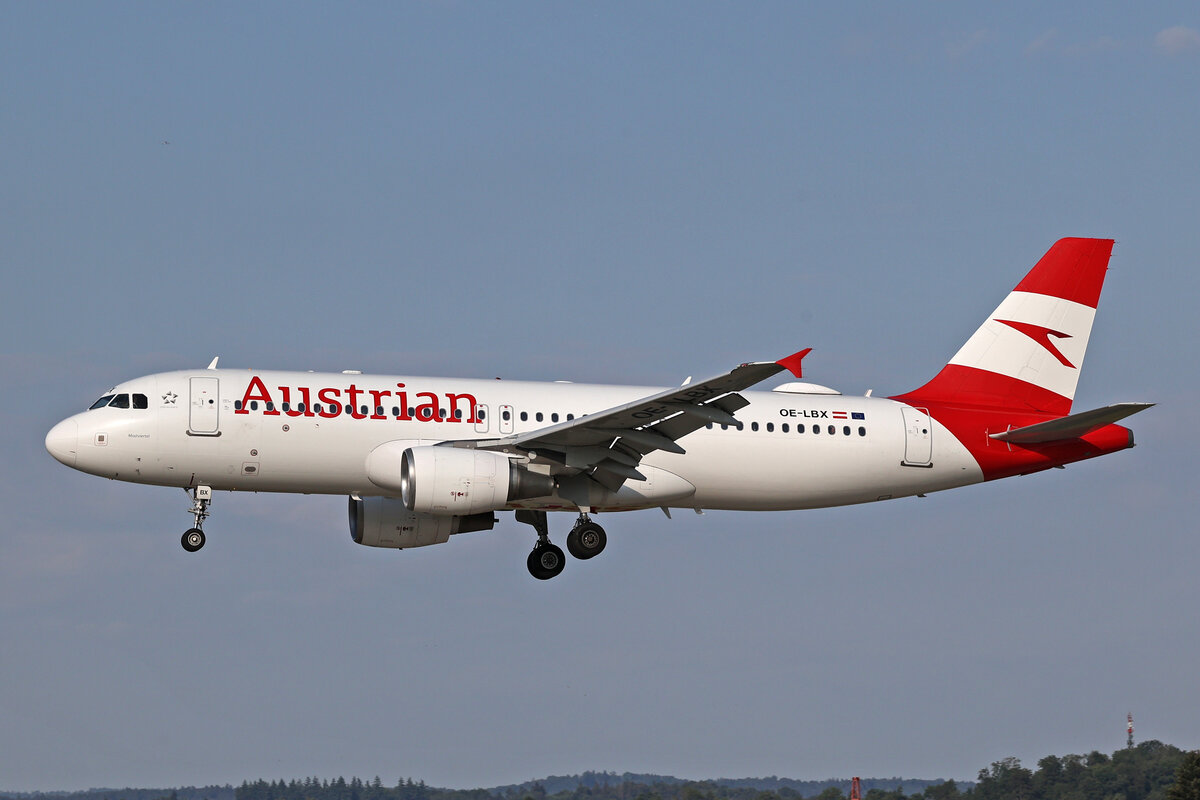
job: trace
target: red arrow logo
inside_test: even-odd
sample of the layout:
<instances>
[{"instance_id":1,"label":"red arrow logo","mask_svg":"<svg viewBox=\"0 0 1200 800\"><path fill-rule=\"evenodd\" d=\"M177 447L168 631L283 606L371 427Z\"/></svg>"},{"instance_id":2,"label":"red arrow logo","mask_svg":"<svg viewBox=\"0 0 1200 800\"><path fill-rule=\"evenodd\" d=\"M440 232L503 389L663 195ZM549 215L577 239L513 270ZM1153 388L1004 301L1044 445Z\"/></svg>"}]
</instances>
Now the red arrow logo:
<instances>
[{"instance_id":1,"label":"red arrow logo","mask_svg":"<svg viewBox=\"0 0 1200 800\"><path fill-rule=\"evenodd\" d=\"M1069 368L1076 369L1075 365L1070 362L1050 339L1050 335L1060 339L1072 338L1071 335L1042 326L1017 321L996 319L995 321L1009 326L1032 339L1043 347L1058 359L1060 363Z\"/></svg>"}]
</instances>

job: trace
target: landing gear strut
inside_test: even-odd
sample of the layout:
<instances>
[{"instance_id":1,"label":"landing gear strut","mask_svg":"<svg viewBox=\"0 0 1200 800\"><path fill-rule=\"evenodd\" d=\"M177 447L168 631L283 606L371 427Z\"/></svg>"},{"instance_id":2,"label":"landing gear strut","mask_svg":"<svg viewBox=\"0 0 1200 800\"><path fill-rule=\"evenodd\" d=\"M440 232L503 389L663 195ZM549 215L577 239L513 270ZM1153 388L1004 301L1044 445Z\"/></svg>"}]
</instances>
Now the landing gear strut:
<instances>
[{"instance_id":1,"label":"landing gear strut","mask_svg":"<svg viewBox=\"0 0 1200 800\"><path fill-rule=\"evenodd\" d=\"M539 539L527 560L527 566L532 576L540 580L547 580L561 573L565 565L565 558L562 550L549 541L546 511L517 510L516 515L517 521L534 527ZM606 533L600 525L591 521L586 511L581 511L580 515L567 537L567 548L575 558L583 560L590 559L604 550L607 540Z\"/></svg>"},{"instance_id":2,"label":"landing gear strut","mask_svg":"<svg viewBox=\"0 0 1200 800\"><path fill-rule=\"evenodd\" d=\"M186 531L181 538L182 547L189 552L196 552L204 546L206 538L202 528L204 520L209 514L208 508L212 498L212 491L210 486L197 486L189 493L194 500L190 511L194 518L194 526Z\"/></svg>"}]
</instances>

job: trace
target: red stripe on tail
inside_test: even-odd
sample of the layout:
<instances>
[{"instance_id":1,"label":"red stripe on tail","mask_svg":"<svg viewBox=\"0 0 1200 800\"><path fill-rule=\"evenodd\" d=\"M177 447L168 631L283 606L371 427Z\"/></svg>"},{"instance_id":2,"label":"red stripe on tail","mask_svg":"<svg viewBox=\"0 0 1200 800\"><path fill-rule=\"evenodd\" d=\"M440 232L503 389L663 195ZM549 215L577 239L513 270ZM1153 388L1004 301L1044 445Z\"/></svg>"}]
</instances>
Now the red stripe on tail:
<instances>
[{"instance_id":1,"label":"red stripe on tail","mask_svg":"<svg viewBox=\"0 0 1200 800\"><path fill-rule=\"evenodd\" d=\"M1065 238L1056 242L1019 284L1015 287L1015 291L1029 292L1067 299L1093 308L1097 307L1114 241L1110 239Z\"/></svg>"}]
</instances>

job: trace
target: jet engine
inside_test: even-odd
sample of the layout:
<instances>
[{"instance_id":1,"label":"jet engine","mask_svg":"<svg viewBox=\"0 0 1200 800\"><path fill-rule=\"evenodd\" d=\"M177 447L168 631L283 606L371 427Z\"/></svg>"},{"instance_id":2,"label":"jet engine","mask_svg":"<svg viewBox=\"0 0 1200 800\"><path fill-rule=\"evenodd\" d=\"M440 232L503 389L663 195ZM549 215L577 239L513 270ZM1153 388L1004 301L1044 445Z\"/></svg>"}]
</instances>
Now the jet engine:
<instances>
[{"instance_id":1,"label":"jet engine","mask_svg":"<svg viewBox=\"0 0 1200 800\"><path fill-rule=\"evenodd\" d=\"M402 549L444 543L452 534L493 529L496 519L490 512L465 516L436 516L409 511L400 500L394 498L370 497L359 499L351 497L349 501L349 525L352 541L366 546Z\"/></svg>"},{"instance_id":2,"label":"jet engine","mask_svg":"<svg viewBox=\"0 0 1200 800\"><path fill-rule=\"evenodd\" d=\"M555 480L548 475L532 472L501 454L474 449L434 446L418 446L405 449L400 467L400 494L406 508L414 512L437 515L472 515L501 509L513 501L550 495L555 491Z\"/></svg>"}]
</instances>

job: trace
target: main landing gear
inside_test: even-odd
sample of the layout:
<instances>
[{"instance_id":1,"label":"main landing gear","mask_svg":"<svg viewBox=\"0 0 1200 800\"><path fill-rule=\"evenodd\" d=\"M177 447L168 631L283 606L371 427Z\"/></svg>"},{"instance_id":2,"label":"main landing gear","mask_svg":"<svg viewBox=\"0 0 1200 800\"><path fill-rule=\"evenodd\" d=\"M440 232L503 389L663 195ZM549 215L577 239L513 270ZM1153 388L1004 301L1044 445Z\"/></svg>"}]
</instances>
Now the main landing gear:
<instances>
[{"instance_id":1,"label":"main landing gear","mask_svg":"<svg viewBox=\"0 0 1200 800\"><path fill-rule=\"evenodd\" d=\"M548 534L547 513L543 511L517 510L516 521L534 526L538 540L527 559L527 566L531 575L540 580L547 580L560 574L565 566L565 557L562 550L550 542ZM606 533L600 525L591 521L586 512L582 512L567 537L567 548L574 557L581 560L590 559L603 551L607 541Z\"/></svg>"},{"instance_id":2,"label":"main landing gear","mask_svg":"<svg viewBox=\"0 0 1200 800\"><path fill-rule=\"evenodd\" d=\"M190 511L194 518L194 526L186 531L181 538L182 547L189 552L196 552L204 546L206 538L202 529L203 521L209 514L209 505L212 499L212 491L210 486L197 486L188 494L194 499Z\"/></svg>"}]
</instances>

